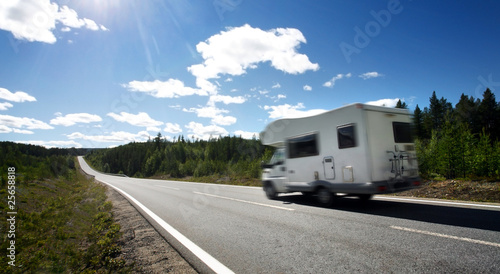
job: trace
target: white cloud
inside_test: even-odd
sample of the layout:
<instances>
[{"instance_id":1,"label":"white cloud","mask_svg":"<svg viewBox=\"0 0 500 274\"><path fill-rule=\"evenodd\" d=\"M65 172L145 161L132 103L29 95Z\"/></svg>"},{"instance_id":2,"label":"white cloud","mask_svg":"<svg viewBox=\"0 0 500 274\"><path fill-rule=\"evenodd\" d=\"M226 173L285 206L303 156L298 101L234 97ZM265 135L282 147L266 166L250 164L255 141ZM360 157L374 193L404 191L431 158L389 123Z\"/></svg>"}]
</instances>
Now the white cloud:
<instances>
[{"instance_id":1,"label":"white cloud","mask_svg":"<svg viewBox=\"0 0 500 274\"><path fill-rule=\"evenodd\" d=\"M146 131L151 132L149 131L156 132L160 132L161 130L161 128L152 126L153 127L148 127L147 126Z\"/></svg>"},{"instance_id":2,"label":"white cloud","mask_svg":"<svg viewBox=\"0 0 500 274\"><path fill-rule=\"evenodd\" d=\"M365 80L367 79L380 77L384 76L384 75L377 72L369 72L359 75L359 77Z\"/></svg>"},{"instance_id":3,"label":"white cloud","mask_svg":"<svg viewBox=\"0 0 500 274\"><path fill-rule=\"evenodd\" d=\"M278 83L277 83L271 87L274 89L277 88L281 88L281 85Z\"/></svg>"},{"instance_id":4,"label":"white cloud","mask_svg":"<svg viewBox=\"0 0 500 274\"><path fill-rule=\"evenodd\" d=\"M186 112L196 113L198 116L199 117L207 118L211 118L221 114L222 113L226 113L230 112L228 110L220 109L216 107L212 106L205 106L207 107L193 108L188 108L190 109L183 108L183 111Z\"/></svg>"},{"instance_id":5,"label":"white cloud","mask_svg":"<svg viewBox=\"0 0 500 274\"><path fill-rule=\"evenodd\" d=\"M219 135L224 136L228 134L227 130L221 127L214 125L203 126L203 124L194 122L190 122L189 124L185 126L191 134L189 137L193 136L200 139L207 140L211 137L216 139Z\"/></svg>"},{"instance_id":6,"label":"white cloud","mask_svg":"<svg viewBox=\"0 0 500 274\"><path fill-rule=\"evenodd\" d=\"M183 96L198 95L205 96L209 93L201 89L197 89L189 87L186 87L182 81L175 79L170 79L166 81L157 80L150 82L152 81L132 81L127 84L121 85L133 92L143 92L157 98L177 98Z\"/></svg>"},{"instance_id":7,"label":"white cloud","mask_svg":"<svg viewBox=\"0 0 500 274\"><path fill-rule=\"evenodd\" d=\"M348 74L338 74L335 76L330 80L324 83L323 86L328 87L332 87L334 86L336 81L345 78L349 78L353 75L350 73L346 73Z\"/></svg>"},{"instance_id":8,"label":"white cloud","mask_svg":"<svg viewBox=\"0 0 500 274\"><path fill-rule=\"evenodd\" d=\"M147 127L151 129L152 130L157 128L153 128L156 127L163 125L163 122L154 120L148 114L144 112L139 112L137 115L125 112L120 112L120 114L110 113L106 115L109 116L116 120L116 121L129 123L130 125L142 127Z\"/></svg>"},{"instance_id":9,"label":"white cloud","mask_svg":"<svg viewBox=\"0 0 500 274\"><path fill-rule=\"evenodd\" d=\"M102 25L98 26L93 20L86 18L80 19L76 11L65 6L59 7L57 3L51 3L50 0L25 0L21 1L0 1L0 29L10 31L16 39L26 40L32 42L34 41L54 44L57 40L53 32L54 29L59 25L63 31L68 31L68 27L73 28L78 28L85 27L91 30L108 30Z\"/></svg>"},{"instance_id":10,"label":"white cloud","mask_svg":"<svg viewBox=\"0 0 500 274\"><path fill-rule=\"evenodd\" d=\"M0 125L0 133L9 133L13 131L11 128L4 125Z\"/></svg>"},{"instance_id":11,"label":"white cloud","mask_svg":"<svg viewBox=\"0 0 500 274\"><path fill-rule=\"evenodd\" d=\"M327 110L319 109L313 109L304 111L300 109L306 109L302 102L298 104L294 106L287 104L275 106L263 106L264 110L267 110L270 115L269 118L273 119L286 118L297 118L310 116L319 114L324 112Z\"/></svg>"},{"instance_id":12,"label":"white cloud","mask_svg":"<svg viewBox=\"0 0 500 274\"><path fill-rule=\"evenodd\" d=\"M141 131L136 134L122 131L112 132L107 135L85 135L79 132L75 132L66 136L71 140L79 139L91 141L96 142L105 142L103 143L110 142L122 143L135 142L142 142L146 141L151 137L147 131Z\"/></svg>"},{"instance_id":13,"label":"white cloud","mask_svg":"<svg viewBox=\"0 0 500 274\"><path fill-rule=\"evenodd\" d=\"M211 106L215 105L216 102L221 102L227 105L232 103L237 104L241 104L245 102L246 100L246 98L242 96L238 96L234 97L225 95L211 95L209 100L207 104Z\"/></svg>"},{"instance_id":14,"label":"white cloud","mask_svg":"<svg viewBox=\"0 0 500 274\"><path fill-rule=\"evenodd\" d=\"M218 115L214 117L213 117L211 121L215 124L218 125L222 125L226 126L234 124L237 122L237 118L232 116L228 116Z\"/></svg>"},{"instance_id":15,"label":"white cloud","mask_svg":"<svg viewBox=\"0 0 500 274\"><path fill-rule=\"evenodd\" d=\"M393 99L382 99L375 101L370 101L365 103L369 105L380 106L391 107L395 107L397 103L400 99L401 98L395 98Z\"/></svg>"},{"instance_id":16,"label":"white cloud","mask_svg":"<svg viewBox=\"0 0 500 274\"><path fill-rule=\"evenodd\" d=\"M12 108L13 106L13 105L7 102L3 102L5 103L0 103L0 110L7 110L8 108Z\"/></svg>"},{"instance_id":17,"label":"white cloud","mask_svg":"<svg viewBox=\"0 0 500 274\"><path fill-rule=\"evenodd\" d=\"M189 112L196 113L198 117L205 118L212 118L211 122L218 125L231 125L235 123L236 123L237 119L235 117L231 116L225 116L221 114L226 113L230 112L229 111L224 109L220 109L214 106L204 106L206 107L194 108L187 109L185 108L182 110L185 112Z\"/></svg>"},{"instance_id":18,"label":"white cloud","mask_svg":"<svg viewBox=\"0 0 500 274\"><path fill-rule=\"evenodd\" d=\"M12 129L14 133L25 134L34 134L34 132L29 130L23 130L15 128Z\"/></svg>"},{"instance_id":19,"label":"white cloud","mask_svg":"<svg viewBox=\"0 0 500 274\"><path fill-rule=\"evenodd\" d=\"M255 138L259 138L259 133L257 132L251 132L239 130L238 130L233 133L237 136L241 136L244 139L251 139L255 137Z\"/></svg>"},{"instance_id":20,"label":"white cloud","mask_svg":"<svg viewBox=\"0 0 500 274\"><path fill-rule=\"evenodd\" d=\"M259 63L270 61L272 67L290 74L294 74L303 73L308 70L319 70L319 64L311 63L306 55L297 53L297 49L301 43L306 43L306 40L299 30L291 28L281 28L265 31L258 28L253 28L247 24L243 26L228 29L210 37L204 42L197 43L196 50L202 55L204 62L200 64L193 65L187 68L198 80L203 80L219 78L219 74L227 74L235 76L245 74L247 69L255 69Z\"/></svg>"},{"instance_id":21,"label":"white cloud","mask_svg":"<svg viewBox=\"0 0 500 274\"><path fill-rule=\"evenodd\" d=\"M69 148L73 147L78 148L82 148L83 146L79 143L75 141L37 141L33 140L31 141L18 141L21 143L36 145L43 146L49 148L57 147L61 148L62 147Z\"/></svg>"},{"instance_id":22,"label":"white cloud","mask_svg":"<svg viewBox=\"0 0 500 274\"><path fill-rule=\"evenodd\" d=\"M100 116L86 113L80 113L68 114L64 116L60 116L58 115L62 115L60 113L56 113L58 117L50 121L50 124L55 125L70 126L74 125L78 123L86 123L99 122L103 120Z\"/></svg>"},{"instance_id":23,"label":"white cloud","mask_svg":"<svg viewBox=\"0 0 500 274\"><path fill-rule=\"evenodd\" d=\"M0 115L0 126L3 126L4 130L7 126L7 128L19 129L23 128L32 129L53 129L53 127L49 125L44 122L32 118L22 117L18 117L7 115ZM22 133L20 132L18 131L18 133Z\"/></svg>"},{"instance_id":24,"label":"white cloud","mask_svg":"<svg viewBox=\"0 0 500 274\"><path fill-rule=\"evenodd\" d=\"M175 123L166 123L165 126L164 130L165 132L174 134L182 132L182 130L179 124Z\"/></svg>"},{"instance_id":25,"label":"white cloud","mask_svg":"<svg viewBox=\"0 0 500 274\"><path fill-rule=\"evenodd\" d=\"M303 90L307 91L311 91L312 89L312 87L308 85L304 85L303 88Z\"/></svg>"},{"instance_id":26,"label":"white cloud","mask_svg":"<svg viewBox=\"0 0 500 274\"><path fill-rule=\"evenodd\" d=\"M34 132L33 131L17 129L18 128L11 128L4 125L0 125L0 133L10 133L12 132L22 134L34 134Z\"/></svg>"},{"instance_id":27,"label":"white cloud","mask_svg":"<svg viewBox=\"0 0 500 274\"><path fill-rule=\"evenodd\" d=\"M84 20L79 18L78 19L78 15L76 11L66 6L62 6L59 11L57 18L61 23L67 27L74 28L80 28L86 24Z\"/></svg>"},{"instance_id":28,"label":"white cloud","mask_svg":"<svg viewBox=\"0 0 500 274\"><path fill-rule=\"evenodd\" d=\"M4 88L0 88L0 99L2 99L14 102L27 102L25 101L31 102L36 101L36 98L32 96L27 93L21 91L17 91L13 93L8 90Z\"/></svg>"},{"instance_id":29,"label":"white cloud","mask_svg":"<svg viewBox=\"0 0 500 274\"><path fill-rule=\"evenodd\" d=\"M276 102L277 101L281 99L286 99L287 97L287 96L283 94L279 94L275 97L277 98Z\"/></svg>"}]
</instances>

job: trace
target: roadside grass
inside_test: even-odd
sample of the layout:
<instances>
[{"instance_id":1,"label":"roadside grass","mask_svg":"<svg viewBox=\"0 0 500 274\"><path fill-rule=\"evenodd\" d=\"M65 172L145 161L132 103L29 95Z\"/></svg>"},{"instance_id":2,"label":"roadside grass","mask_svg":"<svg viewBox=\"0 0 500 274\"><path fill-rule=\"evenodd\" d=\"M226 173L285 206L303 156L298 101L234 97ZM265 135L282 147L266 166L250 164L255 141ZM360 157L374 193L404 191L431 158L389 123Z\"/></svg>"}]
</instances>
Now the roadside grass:
<instances>
[{"instance_id":1,"label":"roadside grass","mask_svg":"<svg viewBox=\"0 0 500 274\"><path fill-rule=\"evenodd\" d=\"M441 180L429 180L425 181L420 188L404 192L393 194L397 196L408 196L426 198L448 199L455 200L500 203L500 182L484 180L477 181L467 180L445 180L444 178Z\"/></svg>"},{"instance_id":2,"label":"roadside grass","mask_svg":"<svg viewBox=\"0 0 500 274\"><path fill-rule=\"evenodd\" d=\"M23 180L23 176L17 177L16 190L16 233L15 244L16 254L15 267L7 265L9 260L5 254L8 248L9 240L6 234L2 233L0 265L0 273L76 273L130 272L132 268L122 260L116 258L121 251L117 243L120 236L120 225L113 220L112 207L111 202L106 202L105 187L95 183L84 175L80 173L76 167L63 176L56 178L33 180ZM7 205L7 194L6 187L0 190L1 223L2 231L6 231L7 225L6 219Z\"/></svg>"},{"instance_id":3,"label":"roadside grass","mask_svg":"<svg viewBox=\"0 0 500 274\"><path fill-rule=\"evenodd\" d=\"M147 178L150 179L171 180L174 181L197 182L201 183L222 184L233 185L250 186L254 186L261 187L262 185L261 180L257 178L250 178L242 176L230 176L215 174L217 175L201 176L197 177L193 176L189 176L178 178L172 177L168 175L156 175Z\"/></svg>"}]
</instances>

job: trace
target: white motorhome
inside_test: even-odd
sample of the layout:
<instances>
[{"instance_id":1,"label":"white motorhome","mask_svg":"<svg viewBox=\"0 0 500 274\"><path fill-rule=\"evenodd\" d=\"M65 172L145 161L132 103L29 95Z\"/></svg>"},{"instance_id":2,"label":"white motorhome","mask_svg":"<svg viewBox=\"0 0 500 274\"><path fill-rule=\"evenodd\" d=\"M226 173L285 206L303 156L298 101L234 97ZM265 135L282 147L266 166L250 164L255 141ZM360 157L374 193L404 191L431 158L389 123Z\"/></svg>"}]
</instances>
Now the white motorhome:
<instances>
[{"instance_id":1,"label":"white motorhome","mask_svg":"<svg viewBox=\"0 0 500 274\"><path fill-rule=\"evenodd\" d=\"M264 190L269 199L274 199L279 193L298 192L317 196L319 203L330 204L336 194L341 193L366 200L377 194L405 191L420 186L415 148L411 135L411 123L408 110L367 105L357 103L329 111L318 115L302 118L280 119L270 123L260 135L261 144L276 147L275 152L270 162L263 165L262 181Z\"/></svg>"}]
</instances>

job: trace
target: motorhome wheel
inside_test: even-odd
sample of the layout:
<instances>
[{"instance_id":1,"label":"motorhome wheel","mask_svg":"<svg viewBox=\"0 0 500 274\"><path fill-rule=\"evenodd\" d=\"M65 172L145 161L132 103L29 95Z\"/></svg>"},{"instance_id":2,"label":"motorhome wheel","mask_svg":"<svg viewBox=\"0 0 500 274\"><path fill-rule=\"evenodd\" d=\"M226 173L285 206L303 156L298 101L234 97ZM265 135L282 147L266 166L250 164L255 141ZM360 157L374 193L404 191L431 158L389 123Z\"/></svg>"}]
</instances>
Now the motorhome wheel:
<instances>
[{"instance_id":1,"label":"motorhome wheel","mask_svg":"<svg viewBox=\"0 0 500 274\"><path fill-rule=\"evenodd\" d=\"M317 195L317 199L319 203L325 206L328 206L332 204L333 198L333 194L326 188L322 187L318 189L316 193Z\"/></svg>"},{"instance_id":2,"label":"motorhome wheel","mask_svg":"<svg viewBox=\"0 0 500 274\"><path fill-rule=\"evenodd\" d=\"M275 189L272 184L273 183L266 183L264 187L264 190L268 199L275 199L277 197L277 193Z\"/></svg>"}]
</instances>

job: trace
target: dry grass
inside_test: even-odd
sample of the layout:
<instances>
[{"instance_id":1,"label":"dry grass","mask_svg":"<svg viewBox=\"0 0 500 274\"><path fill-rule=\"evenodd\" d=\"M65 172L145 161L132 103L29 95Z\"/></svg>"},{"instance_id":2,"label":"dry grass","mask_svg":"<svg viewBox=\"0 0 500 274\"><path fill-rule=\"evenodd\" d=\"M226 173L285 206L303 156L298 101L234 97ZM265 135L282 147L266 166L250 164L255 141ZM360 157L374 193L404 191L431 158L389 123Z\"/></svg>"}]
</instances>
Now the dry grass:
<instances>
[{"instance_id":1,"label":"dry grass","mask_svg":"<svg viewBox=\"0 0 500 274\"><path fill-rule=\"evenodd\" d=\"M500 182L478 181L452 180L434 181L425 181L421 188L416 189L400 193L393 194L399 196L406 196L428 198L448 199L457 200L483 202L491 202L500 203Z\"/></svg>"}]
</instances>

